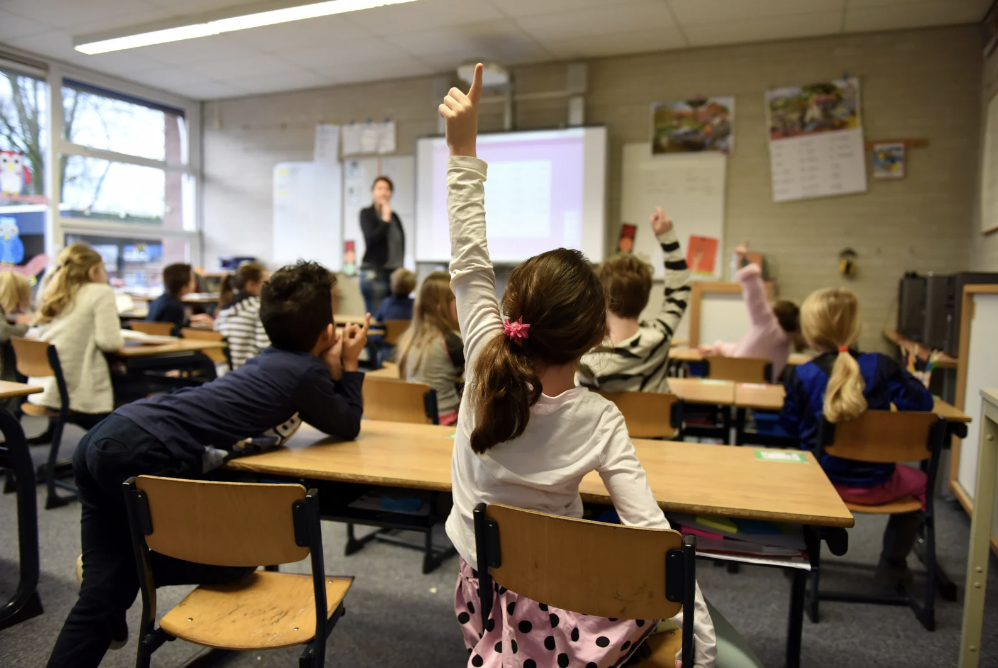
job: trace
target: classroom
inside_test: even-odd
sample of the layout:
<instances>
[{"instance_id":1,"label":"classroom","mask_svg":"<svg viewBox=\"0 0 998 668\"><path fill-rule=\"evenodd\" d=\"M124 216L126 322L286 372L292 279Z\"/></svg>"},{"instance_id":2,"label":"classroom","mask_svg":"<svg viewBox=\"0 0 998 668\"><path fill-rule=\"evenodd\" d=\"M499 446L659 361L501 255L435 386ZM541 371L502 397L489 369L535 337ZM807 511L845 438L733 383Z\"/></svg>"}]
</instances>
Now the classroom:
<instances>
[{"instance_id":1,"label":"classroom","mask_svg":"<svg viewBox=\"0 0 998 668\"><path fill-rule=\"evenodd\" d=\"M0 667L331 666L521 668L998 667L998 73L998 0L0 0Z\"/></svg>"}]
</instances>

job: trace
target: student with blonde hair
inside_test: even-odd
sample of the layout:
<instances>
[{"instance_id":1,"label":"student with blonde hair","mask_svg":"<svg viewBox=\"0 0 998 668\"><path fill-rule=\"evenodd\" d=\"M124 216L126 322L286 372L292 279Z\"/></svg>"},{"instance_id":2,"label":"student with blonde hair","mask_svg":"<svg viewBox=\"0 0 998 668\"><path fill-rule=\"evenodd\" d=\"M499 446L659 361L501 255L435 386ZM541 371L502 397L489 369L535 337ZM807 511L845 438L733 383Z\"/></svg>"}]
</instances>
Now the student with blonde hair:
<instances>
[{"instance_id":1,"label":"student with blonde hair","mask_svg":"<svg viewBox=\"0 0 998 668\"><path fill-rule=\"evenodd\" d=\"M58 254L55 268L45 281L31 333L56 347L68 389L71 410L80 413L99 415L109 413L115 408L109 367L104 353L118 351L124 344L113 290L108 284L108 279L101 256L85 243L73 243ZM54 377L29 378L29 384L43 386L44 392L28 397L29 402L55 409L60 408L60 395Z\"/></svg>"},{"instance_id":2,"label":"student with blonde hair","mask_svg":"<svg viewBox=\"0 0 998 668\"><path fill-rule=\"evenodd\" d=\"M455 297L450 286L450 275L442 271L436 271L426 277L417 296L411 324L398 343L398 363L401 377L405 380L426 383L436 391L440 425L451 425L456 422L461 398L457 390L457 381L463 374L465 364L463 346L457 318Z\"/></svg>"},{"instance_id":3,"label":"student with blonde hair","mask_svg":"<svg viewBox=\"0 0 998 668\"><path fill-rule=\"evenodd\" d=\"M933 398L923 385L891 358L878 353L860 353L853 348L860 331L859 308L856 296L847 289L826 289L811 293L801 308L802 332L809 346L820 354L813 360L792 370L785 381L786 397L780 420L788 433L799 438L802 449L814 449L821 415L834 423L854 419L868 409L889 410L892 403L901 411L932 411L934 404ZM820 464L844 500L863 505L883 504L911 494L925 503L926 476L922 471L905 465L866 463L825 455ZM884 536L882 553L875 577L888 588L912 581L906 558L914 544L921 519L921 513L891 515Z\"/></svg>"},{"instance_id":4,"label":"student with blonde hair","mask_svg":"<svg viewBox=\"0 0 998 668\"><path fill-rule=\"evenodd\" d=\"M11 271L1 271L0 276L0 343L3 347L3 353L0 357L2 364L0 368L0 377L4 380L13 380L15 376L15 362L12 351L6 345L12 336L23 337L28 330L32 316L26 312L30 309L31 293L31 286L28 279L24 275ZM16 314L15 321L9 323L7 316Z\"/></svg>"}]
</instances>

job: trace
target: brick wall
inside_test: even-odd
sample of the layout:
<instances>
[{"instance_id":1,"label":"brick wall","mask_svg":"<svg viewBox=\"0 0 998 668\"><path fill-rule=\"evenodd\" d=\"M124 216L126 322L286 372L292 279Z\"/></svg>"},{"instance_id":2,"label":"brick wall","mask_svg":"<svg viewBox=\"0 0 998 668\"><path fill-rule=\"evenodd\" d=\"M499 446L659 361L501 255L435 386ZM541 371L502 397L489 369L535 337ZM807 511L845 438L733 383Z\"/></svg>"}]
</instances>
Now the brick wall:
<instances>
[{"instance_id":1,"label":"brick wall","mask_svg":"<svg viewBox=\"0 0 998 668\"><path fill-rule=\"evenodd\" d=\"M971 263L976 195L982 68L976 27L958 27L830 37L590 60L586 121L609 127L608 248L618 232L622 144L649 138L649 106L653 101L702 95L736 95L735 151L729 162L724 264L732 248L747 237L766 258L782 295L799 300L816 288L847 283L859 296L863 311L865 348L881 348L879 330L895 321L897 280L905 270L953 272ZM206 264L212 264L220 254L252 254L267 259L271 242L271 175L275 162L311 159L315 123L390 117L397 122L399 153L413 154L416 137L436 132L436 105L446 77L426 77L207 103L204 109L204 227ZM766 88L833 79L845 73L860 77L863 122L867 139L926 138L930 146L910 152L907 177L899 182L871 181L866 194L779 204L772 202L763 102ZM563 125L567 115L564 99L521 101L516 108L517 129ZM557 63L513 69L519 94L564 89L565 66ZM837 274L838 251L847 246L859 252L859 276L847 281ZM482 130L501 128L501 105L488 105L482 115ZM345 309L358 305L348 282ZM992 262L998 266L998 239L993 239Z\"/></svg>"}]
</instances>

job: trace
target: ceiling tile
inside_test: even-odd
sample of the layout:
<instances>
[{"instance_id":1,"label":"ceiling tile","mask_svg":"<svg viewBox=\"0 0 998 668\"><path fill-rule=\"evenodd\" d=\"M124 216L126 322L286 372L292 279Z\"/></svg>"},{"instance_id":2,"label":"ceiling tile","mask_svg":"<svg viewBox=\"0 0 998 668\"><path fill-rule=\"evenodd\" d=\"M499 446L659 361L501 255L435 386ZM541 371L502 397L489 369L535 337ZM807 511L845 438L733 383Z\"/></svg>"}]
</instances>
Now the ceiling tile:
<instances>
[{"instance_id":1,"label":"ceiling tile","mask_svg":"<svg viewBox=\"0 0 998 668\"><path fill-rule=\"evenodd\" d=\"M81 54L73 49L71 36L63 31L53 30L47 32L4 40L5 43L35 54L61 60L73 60Z\"/></svg>"},{"instance_id":2,"label":"ceiling tile","mask_svg":"<svg viewBox=\"0 0 998 668\"><path fill-rule=\"evenodd\" d=\"M853 2L846 8L844 25L847 32L857 32L900 29L929 26L979 22L982 17L978 2L974 0L950 0L946 2L927 2L897 3L889 5L870 5L866 3L856 7Z\"/></svg>"},{"instance_id":3,"label":"ceiling tile","mask_svg":"<svg viewBox=\"0 0 998 668\"><path fill-rule=\"evenodd\" d=\"M55 28L64 28L77 34L112 29L119 27L159 20L170 16L169 12L161 7L138 0L4 0L3 9L14 14L41 22Z\"/></svg>"},{"instance_id":4,"label":"ceiling tile","mask_svg":"<svg viewBox=\"0 0 998 668\"><path fill-rule=\"evenodd\" d=\"M752 0L748 2L741 0L667 0L675 15L676 19L683 27L705 23L726 23L746 19L756 19L766 17L784 17L795 14L842 11L845 0Z\"/></svg>"},{"instance_id":5,"label":"ceiling tile","mask_svg":"<svg viewBox=\"0 0 998 668\"><path fill-rule=\"evenodd\" d=\"M232 79L243 79L255 76L270 77L274 75L289 74L300 72L303 68L299 65L284 60L271 54L245 58L202 62L187 66L188 70L196 72L210 79L221 81L226 81Z\"/></svg>"},{"instance_id":6,"label":"ceiling tile","mask_svg":"<svg viewBox=\"0 0 998 668\"><path fill-rule=\"evenodd\" d=\"M250 3L250 0L147 0L147 1L164 9L177 16L192 15L196 15L223 9L236 8Z\"/></svg>"},{"instance_id":7,"label":"ceiling tile","mask_svg":"<svg viewBox=\"0 0 998 668\"><path fill-rule=\"evenodd\" d=\"M364 40L332 43L319 47L307 49L281 52L280 57L286 61L318 71L323 71L329 67L337 68L343 65L354 64L362 65L366 62L403 61L412 57L409 53L379 38L372 37Z\"/></svg>"},{"instance_id":8,"label":"ceiling tile","mask_svg":"<svg viewBox=\"0 0 998 668\"><path fill-rule=\"evenodd\" d=\"M26 18L1 10L0 11L0 40L20 38L52 30L49 26L34 20Z\"/></svg>"},{"instance_id":9,"label":"ceiling tile","mask_svg":"<svg viewBox=\"0 0 998 668\"><path fill-rule=\"evenodd\" d=\"M663 29L639 30L628 32L593 36L583 40L575 39L555 42L551 41L545 43L545 47L558 58L563 59L588 58L631 53L639 53L664 50L682 49L687 43L677 27Z\"/></svg>"},{"instance_id":10,"label":"ceiling tile","mask_svg":"<svg viewBox=\"0 0 998 668\"><path fill-rule=\"evenodd\" d=\"M489 20L500 20L505 18L494 6L485 0L420 0L417 2L381 7L350 13L349 19L376 35L392 35Z\"/></svg>"},{"instance_id":11,"label":"ceiling tile","mask_svg":"<svg viewBox=\"0 0 998 668\"><path fill-rule=\"evenodd\" d=\"M298 50L334 42L358 40L371 35L368 31L355 23L342 16L328 16L312 19L292 22L230 33L231 38L245 45L267 52L278 52L284 50Z\"/></svg>"},{"instance_id":12,"label":"ceiling tile","mask_svg":"<svg viewBox=\"0 0 998 668\"><path fill-rule=\"evenodd\" d=\"M128 78L139 83L167 90L206 85L217 81L198 72L178 67L168 67L149 70L131 75Z\"/></svg>"},{"instance_id":13,"label":"ceiling tile","mask_svg":"<svg viewBox=\"0 0 998 668\"><path fill-rule=\"evenodd\" d=\"M76 52L71 62L79 66L106 73L120 75L127 75L160 68L161 64L132 51L120 51L94 55L87 55Z\"/></svg>"},{"instance_id":14,"label":"ceiling tile","mask_svg":"<svg viewBox=\"0 0 998 668\"><path fill-rule=\"evenodd\" d=\"M127 52L138 54L164 64L173 65L182 65L219 60L229 60L237 58L245 58L260 55L260 51L234 40L231 35L214 35L206 37L133 49Z\"/></svg>"},{"instance_id":15,"label":"ceiling tile","mask_svg":"<svg viewBox=\"0 0 998 668\"><path fill-rule=\"evenodd\" d=\"M725 23L700 24L684 26L683 30L692 46L741 43L797 38L811 36L840 33L842 25L841 12L834 11L776 17L743 20Z\"/></svg>"},{"instance_id":16,"label":"ceiling tile","mask_svg":"<svg viewBox=\"0 0 998 668\"><path fill-rule=\"evenodd\" d=\"M392 62L373 62L347 68L335 77L337 84L395 79L407 77L424 76L436 73L431 68L410 58L404 61Z\"/></svg>"},{"instance_id":17,"label":"ceiling tile","mask_svg":"<svg viewBox=\"0 0 998 668\"><path fill-rule=\"evenodd\" d=\"M577 11L532 16L518 19L517 23L528 33L541 42L586 38L594 35L620 33L635 30L662 29L671 28L674 24L668 9L663 2L655 1L585 9Z\"/></svg>"},{"instance_id":18,"label":"ceiling tile","mask_svg":"<svg viewBox=\"0 0 998 668\"><path fill-rule=\"evenodd\" d=\"M517 18L541 14L549 14L559 12L572 12L584 9L606 7L638 2L644 2L648 0L508 0L491 0L492 4L499 8L506 15L513 18Z\"/></svg>"},{"instance_id":19,"label":"ceiling tile","mask_svg":"<svg viewBox=\"0 0 998 668\"><path fill-rule=\"evenodd\" d=\"M170 88L171 92L196 100L209 100L233 97L239 97L248 95L249 91L229 83L213 82L208 83L184 85L176 85Z\"/></svg>"},{"instance_id":20,"label":"ceiling tile","mask_svg":"<svg viewBox=\"0 0 998 668\"><path fill-rule=\"evenodd\" d=\"M523 31L514 21L508 19L441 28L433 30L386 37L386 41L394 43L432 67L436 71L449 70L471 60L488 60L507 65L550 60L552 55L536 40Z\"/></svg>"},{"instance_id":21,"label":"ceiling tile","mask_svg":"<svg viewBox=\"0 0 998 668\"><path fill-rule=\"evenodd\" d=\"M278 75L256 76L245 78L235 78L225 82L251 93L258 94L321 87L333 85L334 81L329 77L313 72L300 70L294 73Z\"/></svg>"}]
</instances>

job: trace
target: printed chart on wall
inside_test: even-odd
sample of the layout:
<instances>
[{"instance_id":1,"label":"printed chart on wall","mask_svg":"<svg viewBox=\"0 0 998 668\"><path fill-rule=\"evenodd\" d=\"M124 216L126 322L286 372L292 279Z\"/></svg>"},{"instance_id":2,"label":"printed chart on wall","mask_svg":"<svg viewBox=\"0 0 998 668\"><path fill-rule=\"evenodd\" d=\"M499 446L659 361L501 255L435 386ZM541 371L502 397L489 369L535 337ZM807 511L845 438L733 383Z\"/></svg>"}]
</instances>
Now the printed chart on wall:
<instances>
[{"instance_id":1,"label":"printed chart on wall","mask_svg":"<svg viewBox=\"0 0 998 668\"><path fill-rule=\"evenodd\" d=\"M986 233L998 231L998 94L992 94L987 107L985 123L984 146L981 180L981 232Z\"/></svg>"},{"instance_id":2,"label":"printed chart on wall","mask_svg":"<svg viewBox=\"0 0 998 668\"><path fill-rule=\"evenodd\" d=\"M394 190L391 202L392 209L400 218L405 236L405 265L411 269L415 267L414 255L415 245L415 158L411 156L393 156L383 158L371 157L346 159L343 163L344 174L343 185L343 239L348 242L355 241L355 255L359 264L364 255L366 247L359 221L360 211L372 205L371 191L374 179L381 174L393 180Z\"/></svg>"},{"instance_id":3,"label":"printed chart on wall","mask_svg":"<svg viewBox=\"0 0 998 668\"><path fill-rule=\"evenodd\" d=\"M865 153L860 113L859 81L855 77L835 81L769 90L765 93L769 135L773 200L779 202L863 192L867 190Z\"/></svg>"},{"instance_id":4,"label":"printed chart on wall","mask_svg":"<svg viewBox=\"0 0 998 668\"><path fill-rule=\"evenodd\" d=\"M658 205L673 219L679 239L688 258L695 261L694 272L705 277L718 277L722 269L717 259L723 233L727 158L720 152L680 153L656 156L651 154L648 142L624 145L623 150L623 178L620 217L622 225L635 225L634 254L653 265L657 279L664 276L662 251L649 225L649 217Z\"/></svg>"}]
</instances>

